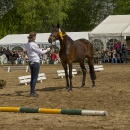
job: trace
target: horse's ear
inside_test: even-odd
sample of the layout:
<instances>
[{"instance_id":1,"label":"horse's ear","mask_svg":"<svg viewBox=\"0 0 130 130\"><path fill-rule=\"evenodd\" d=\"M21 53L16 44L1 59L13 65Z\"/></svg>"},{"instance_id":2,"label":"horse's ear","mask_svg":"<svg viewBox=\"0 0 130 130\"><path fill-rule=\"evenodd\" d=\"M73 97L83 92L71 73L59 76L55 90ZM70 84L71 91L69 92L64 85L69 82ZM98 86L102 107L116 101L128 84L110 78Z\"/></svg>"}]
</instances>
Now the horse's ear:
<instances>
[{"instance_id":1,"label":"horse's ear","mask_svg":"<svg viewBox=\"0 0 130 130\"><path fill-rule=\"evenodd\" d=\"M57 25L57 28L60 28L59 22Z\"/></svg>"}]
</instances>

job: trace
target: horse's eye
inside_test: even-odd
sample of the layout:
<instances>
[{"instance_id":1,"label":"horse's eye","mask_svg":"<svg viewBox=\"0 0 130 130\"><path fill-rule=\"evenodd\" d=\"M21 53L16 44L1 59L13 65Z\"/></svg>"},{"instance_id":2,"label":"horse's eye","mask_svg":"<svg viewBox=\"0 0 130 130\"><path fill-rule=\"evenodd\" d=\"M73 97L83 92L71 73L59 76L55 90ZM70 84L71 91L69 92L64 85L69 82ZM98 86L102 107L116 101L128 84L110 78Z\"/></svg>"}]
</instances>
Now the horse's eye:
<instances>
[{"instance_id":1,"label":"horse's eye","mask_svg":"<svg viewBox=\"0 0 130 130\"><path fill-rule=\"evenodd\" d=\"M59 29L56 29L57 32L59 32Z\"/></svg>"}]
</instances>

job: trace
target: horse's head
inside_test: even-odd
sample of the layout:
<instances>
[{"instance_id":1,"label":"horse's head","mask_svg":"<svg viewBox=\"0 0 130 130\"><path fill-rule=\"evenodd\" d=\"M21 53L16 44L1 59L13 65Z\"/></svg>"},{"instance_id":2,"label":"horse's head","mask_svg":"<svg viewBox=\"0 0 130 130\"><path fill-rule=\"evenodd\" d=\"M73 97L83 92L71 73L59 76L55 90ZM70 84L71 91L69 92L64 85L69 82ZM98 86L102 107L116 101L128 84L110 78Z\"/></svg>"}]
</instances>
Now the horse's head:
<instances>
[{"instance_id":1,"label":"horse's head","mask_svg":"<svg viewBox=\"0 0 130 130\"><path fill-rule=\"evenodd\" d=\"M48 39L49 44L50 43L55 42L55 41L60 39L60 34L62 33L60 27L58 23L57 26L52 25L53 27L53 29Z\"/></svg>"}]
</instances>

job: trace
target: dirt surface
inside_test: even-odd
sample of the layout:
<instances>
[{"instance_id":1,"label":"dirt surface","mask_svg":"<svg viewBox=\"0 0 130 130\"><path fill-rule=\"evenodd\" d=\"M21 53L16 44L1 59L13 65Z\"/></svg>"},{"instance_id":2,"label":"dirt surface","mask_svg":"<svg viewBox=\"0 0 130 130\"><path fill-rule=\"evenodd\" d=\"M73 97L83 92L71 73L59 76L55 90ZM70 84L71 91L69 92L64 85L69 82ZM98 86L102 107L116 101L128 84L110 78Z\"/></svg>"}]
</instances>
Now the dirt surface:
<instances>
[{"instance_id":1,"label":"dirt surface","mask_svg":"<svg viewBox=\"0 0 130 130\"><path fill-rule=\"evenodd\" d=\"M104 70L100 72L96 72L97 77L96 84L96 89L91 88L92 84L88 73L87 76L86 84L85 88L80 89L82 74L76 75L73 79L73 92L65 92L65 78L61 79L57 77L56 70L62 69L62 65L50 65L44 66L42 65L40 69L40 73L43 72L46 74L47 79L41 83L37 83L36 90L39 94L38 98L29 97L29 93L30 89L29 85L23 85L19 86L18 76L22 76L30 74L29 72L27 73L23 70L13 71L9 73L3 69L1 65L0 70L0 79L3 79L7 81L6 87L0 90L0 106L30 107L31 108L37 107L40 108L42 107L47 108L75 109L96 110L103 110L108 111L108 116L92 116L72 115L54 114L32 113L26 113L4 112L0 112L0 130L130 130L130 64L103 64Z\"/></svg>"}]
</instances>

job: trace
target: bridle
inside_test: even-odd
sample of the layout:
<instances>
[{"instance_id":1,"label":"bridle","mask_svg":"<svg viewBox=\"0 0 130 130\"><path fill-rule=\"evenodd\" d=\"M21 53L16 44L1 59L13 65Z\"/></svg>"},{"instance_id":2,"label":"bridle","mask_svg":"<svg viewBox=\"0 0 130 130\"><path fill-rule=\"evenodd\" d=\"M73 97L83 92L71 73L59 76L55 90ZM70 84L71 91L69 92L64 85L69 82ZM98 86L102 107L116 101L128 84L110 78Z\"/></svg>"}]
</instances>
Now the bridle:
<instances>
[{"instance_id":1,"label":"bridle","mask_svg":"<svg viewBox=\"0 0 130 130\"><path fill-rule=\"evenodd\" d=\"M66 36L68 34L64 33L63 35L63 33L59 27L59 35L63 41L63 36ZM55 38L56 39L58 38L53 34L50 35L50 36Z\"/></svg>"}]
</instances>

